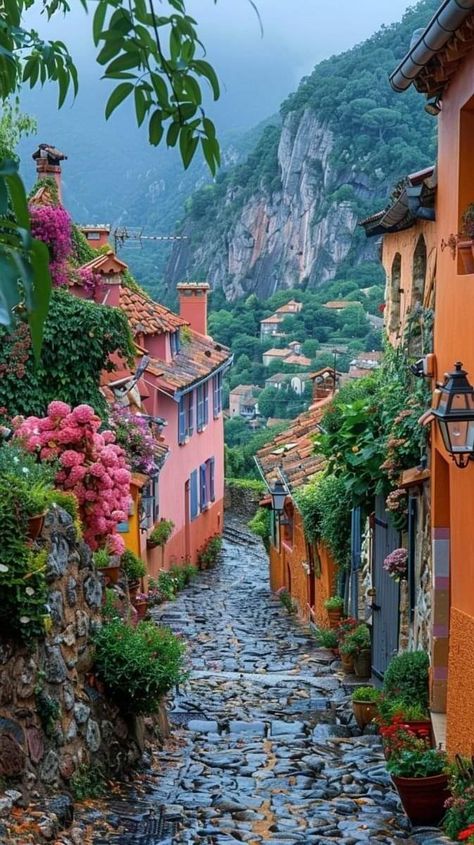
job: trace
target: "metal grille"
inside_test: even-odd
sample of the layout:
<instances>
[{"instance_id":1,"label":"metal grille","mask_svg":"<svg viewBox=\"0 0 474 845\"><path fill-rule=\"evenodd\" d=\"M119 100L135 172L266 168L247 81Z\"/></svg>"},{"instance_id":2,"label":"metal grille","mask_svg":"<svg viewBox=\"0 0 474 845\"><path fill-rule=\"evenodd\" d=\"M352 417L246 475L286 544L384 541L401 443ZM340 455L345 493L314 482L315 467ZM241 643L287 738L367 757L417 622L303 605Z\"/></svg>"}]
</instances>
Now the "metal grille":
<instances>
[{"instance_id":1,"label":"metal grille","mask_svg":"<svg viewBox=\"0 0 474 845\"><path fill-rule=\"evenodd\" d=\"M121 826L124 830L119 834L108 834L106 838L94 839L94 845L138 845L158 845L163 842L170 842L177 832L178 826L177 821L171 818L166 818L166 808L161 808L159 814L140 819L121 817Z\"/></svg>"}]
</instances>

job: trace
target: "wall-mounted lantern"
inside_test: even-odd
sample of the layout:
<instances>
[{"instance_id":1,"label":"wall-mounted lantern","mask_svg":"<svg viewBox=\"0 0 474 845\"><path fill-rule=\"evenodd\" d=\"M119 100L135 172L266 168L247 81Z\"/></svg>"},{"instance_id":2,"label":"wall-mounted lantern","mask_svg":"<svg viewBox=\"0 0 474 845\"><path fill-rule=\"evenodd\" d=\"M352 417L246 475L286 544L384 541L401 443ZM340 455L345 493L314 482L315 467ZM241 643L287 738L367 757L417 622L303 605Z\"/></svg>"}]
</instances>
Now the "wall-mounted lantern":
<instances>
[{"instance_id":1,"label":"wall-mounted lantern","mask_svg":"<svg viewBox=\"0 0 474 845\"><path fill-rule=\"evenodd\" d=\"M273 487L270 488L270 492L272 499L272 506L274 511L279 515L283 512L284 508L285 500L288 493L283 483L279 478L274 483Z\"/></svg>"},{"instance_id":2,"label":"wall-mounted lantern","mask_svg":"<svg viewBox=\"0 0 474 845\"><path fill-rule=\"evenodd\" d=\"M474 460L474 390L467 378L467 372L462 369L462 363L456 362L454 371L446 374L444 383L437 386L440 396L439 402L436 408L432 408L431 412L439 427L445 447L459 468L465 468L470 460Z\"/></svg>"}]
</instances>

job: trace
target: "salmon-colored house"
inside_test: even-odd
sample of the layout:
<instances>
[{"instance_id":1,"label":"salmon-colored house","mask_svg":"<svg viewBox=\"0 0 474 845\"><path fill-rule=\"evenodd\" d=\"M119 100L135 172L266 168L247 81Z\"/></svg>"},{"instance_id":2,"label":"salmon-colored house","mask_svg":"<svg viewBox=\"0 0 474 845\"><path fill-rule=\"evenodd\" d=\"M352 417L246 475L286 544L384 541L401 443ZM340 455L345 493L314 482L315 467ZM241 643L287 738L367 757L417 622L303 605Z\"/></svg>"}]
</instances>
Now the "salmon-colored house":
<instances>
[{"instance_id":1,"label":"salmon-colored house","mask_svg":"<svg viewBox=\"0 0 474 845\"><path fill-rule=\"evenodd\" d=\"M474 0L445 0L425 30L417 39L391 76L391 84L395 90L402 92L412 84L428 98L427 108L438 120L439 146L437 201L436 205L437 269L436 307L434 329L435 379L441 383L445 373L454 369L454 362L461 361L468 372L470 381L474 381L474 335L472 329L472 316L474 312L474 267L465 267L459 247L462 216L467 206L474 201ZM474 467L471 461L464 470L457 467L443 445L438 424L431 421L432 537L434 585L432 614L433 628L431 697L433 710L447 711L447 748L452 753L459 752L470 756L474 751L474 545L472 525L474 502ZM439 396L435 391L432 404L436 407Z\"/></svg>"},{"instance_id":2,"label":"salmon-colored house","mask_svg":"<svg viewBox=\"0 0 474 845\"><path fill-rule=\"evenodd\" d=\"M96 244L102 250L79 270L72 278L70 288L72 294L120 309L126 314L137 351L135 376L124 361L116 361L113 373L102 373L101 384L103 393L113 405L123 384L132 384L121 404L128 404L133 411L145 414L157 443L157 472L153 477L134 475L132 485L133 505L127 523L119 527L123 534L127 547L141 555L148 565L148 575L156 577L160 569L185 562L198 563L199 554L211 537L222 532L224 487L224 439L222 405L223 374L233 361L230 351L214 341L207 333L207 303L209 288L208 283L185 283L178 285L180 315L152 300L137 287L130 286L126 280L127 265L116 256L112 249L104 252L110 227L100 225L82 227L90 246ZM35 156L39 178L54 177L60 196L61 180L61 161L67 157L53 147L42 145ZM169 520L174 526L165 546L150 548L146 541L159 520ZM36 201L47 201L48 187L42 186ZM94 284L84 282L92 277Z\"/></svg>"}]
</instances>

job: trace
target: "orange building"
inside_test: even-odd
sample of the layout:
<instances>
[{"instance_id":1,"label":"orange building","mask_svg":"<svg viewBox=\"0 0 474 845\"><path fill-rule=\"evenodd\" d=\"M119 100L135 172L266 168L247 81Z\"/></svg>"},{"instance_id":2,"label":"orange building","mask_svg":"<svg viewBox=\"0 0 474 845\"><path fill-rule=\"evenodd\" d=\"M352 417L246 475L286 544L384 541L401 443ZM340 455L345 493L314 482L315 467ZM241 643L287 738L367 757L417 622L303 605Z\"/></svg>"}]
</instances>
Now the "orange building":
<instances>
[{"instance_id":1,"label":"orange building","mask_svg":"<svg viewBox=\"0 0 474 845\"><path fill-rule=\"evenodd\" d=\"M435 378L442 381L444 372L453 370L454 361L462 361L472 380L474 376L474 339L470 318L474 311L474 272L464 267L458 243L463 212L474 199L474 0L445 0L425 30L417 39L391 76L391 84L396 91L404 91L412 84L429 98L428 110L438 116L439 142L437 213L436 225L438 254L436 305L434 332ZM444 447L437 424L431 424L432 446L431 472L432 476L433 630L431 697L433 710L447 711L447 745L450 753L459 752L470 756L474 750L474 543L471 520L474 502L474 468L471 463L464 469L458 469Z\"/></svg>"},{"instance_id":2,"label":"orange building","mask_svg":"<svg viewBox=\"0 0 474 845\"><path fill-rule=\"evenodd\" d=\"M328 618L323 602L335 592L336 568L331 556L322 543L309 543L304 533L303 520L292 495L324 469L325 459L314 452L314 443L312 437L322 417L324 408L332 396L332 391L324 399L296 418L285 432L278 435L257 453L257 463L269 489L278 480L282 480L288 492L283 513L279 517L272 509L271 514L272 525L270 547L270 582L273 592L285 587L295 601L301 618L314 621L317 625L328 626ZM270 506L271 502L267 500L265 505Z\"/></svg>"}]
</instances>

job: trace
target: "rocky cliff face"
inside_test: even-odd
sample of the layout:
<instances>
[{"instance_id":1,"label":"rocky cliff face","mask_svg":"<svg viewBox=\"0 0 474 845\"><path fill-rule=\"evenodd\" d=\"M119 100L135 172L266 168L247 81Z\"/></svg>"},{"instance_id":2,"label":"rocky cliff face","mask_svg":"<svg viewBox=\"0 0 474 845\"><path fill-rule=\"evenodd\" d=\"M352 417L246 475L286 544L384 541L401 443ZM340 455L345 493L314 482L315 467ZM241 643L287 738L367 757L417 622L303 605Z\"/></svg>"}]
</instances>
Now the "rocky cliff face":
<instances>
[{"instance_id":1,"label":"rocky cliff face","mask_svg":"<svg viewBox=\"0 0 474 845\"><path fill-rule=\"evenodd\" d=\"M356 168L349 168L342 162L334 162L334 132L309 107L300 114L290 113L284 121L277 152L279 187L271 191L261 189L244 202L227 230L199 244L195 240L192 222L187 220L184 227L189 241L174 250L168 269L168 284L174 285L196 267L205 267L207 277L213 286L223 288L229 301L254 291L262 298L270 297L277 288L290 287L303 283L313 287L333 278L351 250L358 217L353 202L339 198L336 191L344 184L346 195L353 189L354 196L374 201L388 189L386 181L374 175L373 184L358 173ZM354 260L375 259L374 244L361 242ZM229 186L222 208L232 209L239 205L239 192Z\"/></svg>"},{"instance_id":2,"label":"rocky cliff face","mask_svg":"<svg viewBox=\"0 0 474 845\"><path fill-rule=\"evenodd\" d=\"M412 90L400 97L390 89L387 76L408 45L414 29L427 23L438 0L421 0L416 7L409 9L400 23L383 29L371 38L351 50L320 63L281 108L282 124L264 133L245 163L230 169L192 197L181 229L188 239L177 243L165 274L168 288L185 278L207 278L213 286L222 287L229 301L252 291L264 299L278 289L300 284L314 288L337 276L349 278L360 263L373 260L375 272L376 248L357 227L358 219L384 206L394 182L433 161L435 154L434 122L424 113L422 100Z\"/></svg>"}]
</instances>

